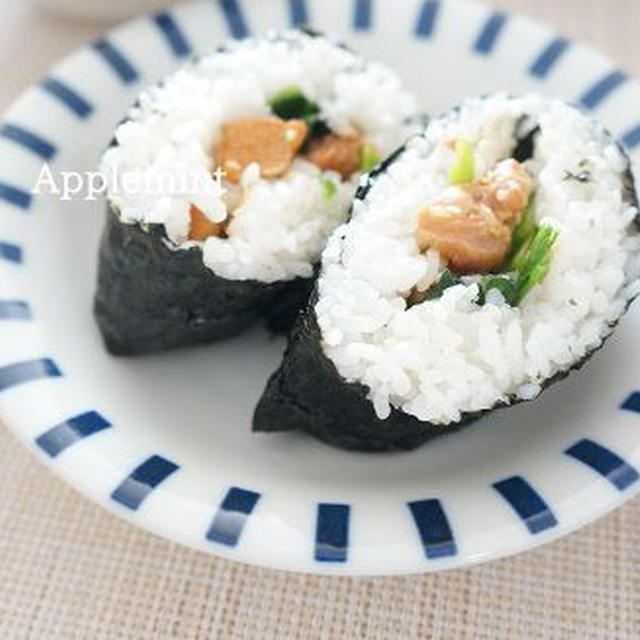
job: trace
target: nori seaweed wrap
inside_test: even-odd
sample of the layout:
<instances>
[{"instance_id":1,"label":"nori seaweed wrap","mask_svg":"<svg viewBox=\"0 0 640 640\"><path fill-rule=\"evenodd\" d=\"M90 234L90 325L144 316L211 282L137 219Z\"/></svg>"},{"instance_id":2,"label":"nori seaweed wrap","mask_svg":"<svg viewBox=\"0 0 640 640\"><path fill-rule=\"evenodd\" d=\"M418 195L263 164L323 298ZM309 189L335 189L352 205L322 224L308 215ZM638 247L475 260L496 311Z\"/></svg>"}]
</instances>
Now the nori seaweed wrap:
<instances>
[{"instance_id":1,"label":"nori seaweed wrap","mask_svg":"<svg viewBox=\"0 0 640 640\"><path fill-rule=\"evenodd\" d=\"M640 289L640 242L636 193L627 156L604 129L568 105L536 96L515 98L499 94L470 100L432 124L376 169L356 195L350 221L335 231L324 252L320 274L307 308L291 333L282 364L272 376L254 414L253 430L261 432L300 430L339 448L367 451L408 450L473 422L488 411L535 399L546 387L581 367L604 342Z\"/></svg>"},{"instance_id":2,"label":"nori seaweed wrap","mask_svg":"<svg viewBox=\"0 0 640 640\"><path fill-rule=\"evenodd\" d=\"M178 347L189 344L206 343L238 334L255 322L265 318L274 331L282 332L292 325L294 315L307 301L312 280L300 278L285 282L265 283L252 280L229 280L218 276L203 264L201 251L195 247L179 252L172 251L166 244L162 228L158 224L146 231L136 225L121 224L116 212L109 210L100 250L97 292L94 309L108 350L115 355L128 355Z\"/></svg>"}]
</instances>

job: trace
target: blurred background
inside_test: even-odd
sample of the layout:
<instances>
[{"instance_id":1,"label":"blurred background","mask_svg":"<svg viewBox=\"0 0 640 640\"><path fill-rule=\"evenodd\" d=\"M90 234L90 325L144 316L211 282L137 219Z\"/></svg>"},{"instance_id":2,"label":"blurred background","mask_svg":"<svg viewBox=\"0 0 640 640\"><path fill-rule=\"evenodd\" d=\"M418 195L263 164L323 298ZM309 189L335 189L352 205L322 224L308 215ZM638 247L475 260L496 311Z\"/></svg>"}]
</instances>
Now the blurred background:
<instances>
[{"instance_id":1,"label":"blurred background","mask_svg":"<svg viewBox=\"0 0 640 640\"><path fill-rule=\"evenodd\" d=\"M0 0L0 63L2 70L0 89L0 109L4 109L15 95L38 78L58 59L119 21L140 13L161 9L178 2L169 0ZM637 41L640 21L640 0L494 0L492 5L512 11L518 11L548 23L564 34L596 46L629 71L640 74L640 45ZM243 0L248 3L265 0Z\"/></svg>"}]
</instances>

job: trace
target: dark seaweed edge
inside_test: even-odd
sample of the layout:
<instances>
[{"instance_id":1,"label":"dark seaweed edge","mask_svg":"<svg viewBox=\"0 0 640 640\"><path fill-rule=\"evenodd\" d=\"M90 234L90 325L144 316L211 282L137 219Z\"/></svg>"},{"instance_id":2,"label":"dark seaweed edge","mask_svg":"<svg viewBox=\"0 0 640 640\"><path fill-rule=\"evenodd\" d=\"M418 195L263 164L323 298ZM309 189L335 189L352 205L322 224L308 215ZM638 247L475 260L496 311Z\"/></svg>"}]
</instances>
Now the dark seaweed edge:
<instances>
[{"instance_id":1,"label":"dark seaweed edge","mask_svg":"<svg viewBox=\"0 0 640 640\"><path fill-rule=\"evenodd\" d=\"M299 278L271 283L248 280L229 280L216 274L204 264L201 250L196 247L176 249L167 241L162 225L150 225L143 229L140 225L122 223L116 209L108 206L107 219L100 245L97 285L94 301L94 313L109 352L115 355L132 355L209 342L236 335L252 325L264 320L274 328L285 329L293 320L294 312L303 307L312 284L312 279Z\"/></svg>"},{"instance_id":2,"label":"dark seaweed edge","mask_svg":"<svg viewBox=\"0 0 640 640\"><path fill-rule=\"evenodd\" d=\"M321 345L321 333L317 321L315 309L319 294L317 281L306 310L294 326L281 366L272 375L254 413L253 430L257 432L269 432L301 430L332 446L366 452L384 452L415 449L433 438L451 434L475 422L489 412L537 400L545 390L579 370L603 347L614 332L617 325L637 296L630 298L620 316L608 325L610 330L598 345L569 367L540 382L541 392L531 400L513 397L480 411L463 413L459 421L445 425L424 422L392 406L390 416L383 421L378 418L368 397L369 389L360 383L351 383L344 380L331 360L325 355ZM603 138L614 142L628 163L622 179L623 200L630 206L638 207L638 196L628 153L609 131L591 118L596 129L602 132ZM373 170L357 191L356 200L364 201L377 179L406 151L406 143ZM640 232L640 211L634 219L636 229ZM456 107L450 114L460 109Z\"/></svg>"}]
</instances>

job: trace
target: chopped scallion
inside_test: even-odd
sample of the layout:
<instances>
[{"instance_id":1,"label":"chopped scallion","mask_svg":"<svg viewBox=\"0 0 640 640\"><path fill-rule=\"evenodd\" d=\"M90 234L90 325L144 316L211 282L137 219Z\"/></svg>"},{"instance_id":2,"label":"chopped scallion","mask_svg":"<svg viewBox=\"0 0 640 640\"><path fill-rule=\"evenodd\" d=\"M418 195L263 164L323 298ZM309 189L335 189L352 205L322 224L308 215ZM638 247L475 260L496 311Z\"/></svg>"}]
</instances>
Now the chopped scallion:
<instances>
[{"instance_id":1,"label":"chopped scallion","mask_svg":"<svg viewBox=\"0 0 640 640\"><path fill-rule=\"evenodd\" d=\"M495 289L499 291L510 306L516 306L518 297L518 290L516 281L511 277L507 275L495 275L484 278L480 284L480 295L479 304L483 305L490 290Z\"/></svg>"},{"instance_id":2,"label":"chopped scallion","mask_svg":"<svg viewBox=\"0 0 640 640\"><path fill-rule=\"evenodd\" d=\"M518 293L516 304L520 303L532 289L544 279L548 272L551 260L551 250L558 236L558 231L549 225L544 225L539 228L527 247L525 252L520 261L522 263L518 270L518 279L517 283Z\"/></svg>"},{"instance_id":3,"label":"chopped scallion","mask_svg":"<svg viewBox=\"0 0 640 640\"><path fill-rule=\"evenodd\" d=\"M360 156L360 169L362 173L369 173L373 168L377 166L380 161L380 157L374 145L366 141L361 148Z\"/></svg>"},{"instance_id":4,"label":"chopped scallion","mask_svg":"<svg viewBox=\"0 0 640 640\"><path fill-rule=\"evenodd\" d=\"M437 299L442 296L445 290L461 283L460 279L452 273L449 269L445 269L442 273L439 280L427 291L424 297L424 301Z\"/></svg>"},{"instance_id":5,"label":"chopped scallion","mask_svg":"<svg viewBox=\"0 0 640 640\"><path fill-rule=\"evenodd\" d=\"M464 140L460 139L455 141L455 160L448 172L448 180L450 185L457 185L469 183L473 181L475 173L475 167L474 154L472 146Z\"/></svg>"},{"instance_id":6,"label":"chopped scallion","mask_svg":"<svg viewBox=\"0 0 640 640\"><path fill-rule=\"evenodd\" d=\"M337 192L337 187L334 181L329 178L324 178L324 177L320 179L322 188L322 193L325 200L330 201L334 197Z\"/></svg>"},{"instance_id":7,"label":"chopped scallion","mask_svg":"<svg viewBox=\"0 0 640 640\"><path fill-rule=\"evenodd\" d=\"M272 111L276 115L285 120L296 119L302 119L308 122L313 120L320 110L317 104L307 98L298 87L292 86L284 89L275 95L269 102Z\"/></svg>"},{"instance_id":8,"label":"chopped scallion","mask_svg":"<svg viewBox=\"0 0 640 640\"><path fill-rule=\"evenodd\" d=\"M521 250L527 246L537 231L537 226L535 214L535 197L532 196L522 214L520 221L513 232L510 252L506 262L508 268L514 268L513 263Z\"/></svg>"}]
</instances>

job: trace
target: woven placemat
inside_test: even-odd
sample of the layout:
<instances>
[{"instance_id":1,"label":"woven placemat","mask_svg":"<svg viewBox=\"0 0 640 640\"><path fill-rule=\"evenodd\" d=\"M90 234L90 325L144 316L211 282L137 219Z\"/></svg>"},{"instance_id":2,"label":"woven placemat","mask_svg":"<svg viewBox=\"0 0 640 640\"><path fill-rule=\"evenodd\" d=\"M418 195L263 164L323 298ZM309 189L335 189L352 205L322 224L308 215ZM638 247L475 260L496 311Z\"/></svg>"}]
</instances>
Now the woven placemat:
<instances>
[{"instance_id":1,"label":"woven placemat","mask_svg":"<svg viewBox=\"0 0 640 640\"><path fill-rule=\"evenodd\" d=\"M328 639L511 639L525 638L636 639L640 637L640 499L634 500L610 516L562 540L526 554L463 571L411 577L362 579L304 576L246 566L182 548L138 530L85 500L42 467L5 429L0 430L0 638L72 638L98 640L118 638Z\"/></svg>"}]
</instances>

